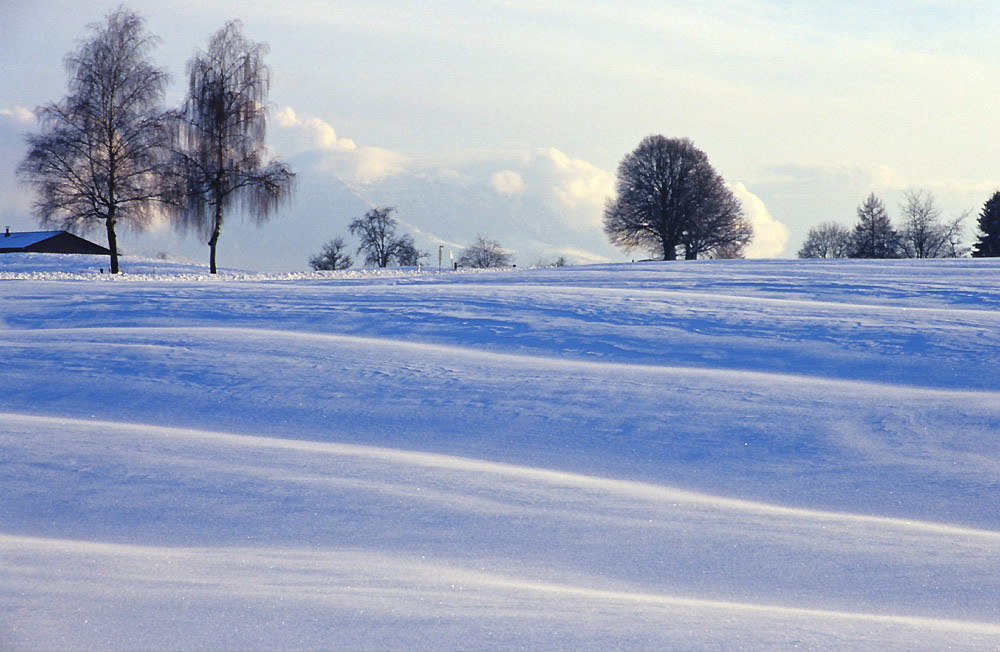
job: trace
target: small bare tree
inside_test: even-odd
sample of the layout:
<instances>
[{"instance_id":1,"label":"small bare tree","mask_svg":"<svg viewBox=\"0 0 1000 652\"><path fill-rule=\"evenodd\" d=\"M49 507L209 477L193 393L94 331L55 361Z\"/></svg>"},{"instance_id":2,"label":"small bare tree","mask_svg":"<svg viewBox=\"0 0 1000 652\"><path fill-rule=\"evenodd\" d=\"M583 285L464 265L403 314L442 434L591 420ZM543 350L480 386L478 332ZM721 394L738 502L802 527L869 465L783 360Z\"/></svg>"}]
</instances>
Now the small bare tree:
<instances>
[{"instance_id":1,"label":"small bare tree","mask_svg":"<svg viewBox=\"0 0 1000 652\"><path fill-rule=\"evenodd\" d=\"M921 190L912 190L905 193L902 208L902 225L898 231L901 251L907 258L926 258L957 257L964 254L965 249L961 244L961 237L967 212L950 221L942 221L941 213L932 194Z\"/></svg>"},{"instance_id":2,"label":"small bare tree","mask_svg":"<svg viewBox=\"0 0 1000 652\"><path fill-rule=\"evenodd\" d=\"M478 268L496 268L511 266L512 254L504 250L496 240L488 240L480 235L473 244L469 245L458 259L457 263L459 267Z\"/></svg>"},{"instance_id":3,"label":"small bare tree","mask_svg":"<svg viewBox=\"0 0 1000 652\"><path fill-rule=\"evenodd\" d=\"M268 161L265 145L266 125L266 104L270 80L269 69L262 63L268 45L243 38L240 21L232 21L210 38L207 51L197 53L188 65L190 81L188 95L177 119L180 135L179 162L185 180L184 199L177 213L178 225L184 229L193 229L207 239L210 250L210 273L216 273L216 249L227 210L235 206L250 214L257 223L265 222L276 209L280 201L289 195L294 175L282 161Z\"/></svg>"},{"instance_id":4,"label":"small bare tree","mask_svg":"<svg viewBox=\"0 0 1000 652\"><path fill-rule=\"evenodd\" d=\"M360 238L360 244L356 252L365 254L365 264L385 268L394 260L400 260L401 255L409 263L415 254L418 259L421 252L417 252L412 237L405 235L397 238L396 231L399 222L393 217L394 207L375 207L350 223L349 228L351 234Z\"/></svg>"},{"instance_id":5,"label":"small bare tree","mask_svg":"<svg viewBox=\"0 0 1000 652\"><path fill-rule=\"evenodd\" d=\"M103 224L107 234L111 274L119 273L116 225L121 223L138 230L146 228L166 197L166 162L170 141L168 122L162 106L167 74L152 64L148 56L157 39L145 31L143 18L133 12L121 8L107 16L105 23L89 26L94 35L66 58L70 94L60 102L39 108L41 133L27 136L29 151L18 170L21 177L39 191L35 209L42 224L86 232Z\"/></svg>"},{"instance_id":6,"label":"small bare tree","mask_svg":"<svg viewBox=\"0 0 1000 652\"><path fill-rule=\"evenodd\" d=\"M834 222L826 222L810 229L804 242L798 253L798 258L824 258L828 259L847 258L851 248L851 230L842 225Z\"/></svg>"},{"instance_id":7,"label":"small bare tree","mask_svg":"<svg viewBox=\"0 0 1000 652\"><path fill-rule=\"evenodd\" d=\"M315 270L328 270L333 271L347 269L353 265L353 260L349 255L343 252L346 246L343 237L337 237L324 245L320 253L311 257L309 261L310 266Z\"/></svg>"},{"instance_id":8,"label":"small bare tree","mask_svg":"<svg viewBox=\"0 0 1000 652\"><path fill-rule=\"evenodd\" d=\"M570 264L562 254L553 259L541 257L536 258L534 262L531 264L531 268L543 268L564 267Z\"/></svg>"},{"instance_id":9,"label":"small bare tree","mask_svg":"<svg viewBox=\"0 0 1000 652\"><path fill-rule=\"evenodd\" d=\"M429 257L429 253L418 249L412 236L408 235L404 235L399 240L398 246L395 255L397 262L400 266L409 267L419 266L422 260Z\"/></svg>"}]
</instances>

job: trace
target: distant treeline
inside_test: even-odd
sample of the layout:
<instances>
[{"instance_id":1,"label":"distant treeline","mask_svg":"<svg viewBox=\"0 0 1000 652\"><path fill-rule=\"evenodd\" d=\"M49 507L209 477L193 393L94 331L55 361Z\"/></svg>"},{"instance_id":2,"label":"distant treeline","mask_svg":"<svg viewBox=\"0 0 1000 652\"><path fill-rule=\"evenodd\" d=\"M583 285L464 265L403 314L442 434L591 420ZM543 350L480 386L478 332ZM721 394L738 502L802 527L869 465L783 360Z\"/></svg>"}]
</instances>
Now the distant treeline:
<instances>
[{"instance_id":1,"label":"distant treeline","mask_svg":"<svg viewBox=\"0 0 1000 652\"><path fill-rule=\"evenodd\" d=\"M965 224L970 212L948 219L943 218L932 194L921 190L905 192L899 223L893 226L882 200L873 193L857 208L857 221L852 229L835 222L826 222L810 229L803 245L798 254L799 258L865 258L869 259L962 257L970 254L974 257L1000 257L1000 191L996 192L985 203L978 219L976 240L971 247L963 243Z\"/></svg>"}]
</instances>

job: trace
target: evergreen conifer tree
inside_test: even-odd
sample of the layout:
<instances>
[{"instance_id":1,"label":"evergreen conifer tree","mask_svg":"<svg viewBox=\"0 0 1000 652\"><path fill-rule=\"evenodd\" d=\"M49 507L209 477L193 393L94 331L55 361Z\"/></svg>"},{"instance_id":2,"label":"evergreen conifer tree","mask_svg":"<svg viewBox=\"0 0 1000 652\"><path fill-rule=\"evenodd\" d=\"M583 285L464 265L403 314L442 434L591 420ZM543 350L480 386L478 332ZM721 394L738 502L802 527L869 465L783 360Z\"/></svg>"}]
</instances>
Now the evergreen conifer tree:
<instances>
[{"instance_id":1,"label":"evergreen conifer tree","mask_svg":"<svg viewBox=\"0 0 1000 652\"><path fill-rule=\"evenodd\" d=\"M852 236L850 258L869 258L882 259L899 257L899 243L898 236L892 225L884 204L873 192L857 210L858 222L855 226Z\"/></svg>"},{"instance_id":2,"label":"evergreen conifer tree","mask_svg":"<svg viewBox=\"0 0 1000 652\"><path fill-rule=\"evenodd\" d=\"M1000 191L996 191L985 204L978 219L978 241L973 245L972 257L1000 257Z\"/></svg>"}]
</instances>

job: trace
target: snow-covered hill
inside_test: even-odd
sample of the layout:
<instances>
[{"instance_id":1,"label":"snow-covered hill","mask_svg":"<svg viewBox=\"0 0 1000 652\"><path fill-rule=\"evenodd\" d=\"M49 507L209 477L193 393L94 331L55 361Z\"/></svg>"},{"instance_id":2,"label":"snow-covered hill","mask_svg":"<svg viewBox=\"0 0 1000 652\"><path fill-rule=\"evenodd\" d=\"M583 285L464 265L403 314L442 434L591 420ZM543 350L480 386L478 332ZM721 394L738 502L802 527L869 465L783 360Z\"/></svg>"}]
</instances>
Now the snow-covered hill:
<instances>
[{"instance_id":1,"label":"snow-covered hill","mask_svg":"<svg viewBox=\"0 0 1000 652\"><path fill-rule=\"evenodd\" d=\"M0 648L375 649L995 650L1000 644L1000 375L1000 265L995 261L717 261L595 266L463 274L427 270L269 275L230 272L211 279L200 266L134 261L119 278L100 275L78 257L22 256L0 262Z\"/></svg>"}]
</instances>

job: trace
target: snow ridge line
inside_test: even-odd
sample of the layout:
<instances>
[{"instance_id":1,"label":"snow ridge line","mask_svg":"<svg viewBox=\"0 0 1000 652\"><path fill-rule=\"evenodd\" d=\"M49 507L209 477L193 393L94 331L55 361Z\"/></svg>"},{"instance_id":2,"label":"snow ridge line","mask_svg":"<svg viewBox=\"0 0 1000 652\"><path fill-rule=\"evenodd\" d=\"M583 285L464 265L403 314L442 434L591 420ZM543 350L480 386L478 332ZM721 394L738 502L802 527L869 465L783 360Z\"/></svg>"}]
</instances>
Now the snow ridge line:
<instances>
[{"instance_id":1,"label":"snow ridge line","mask_svg":"<svg viewBox=\"0 0 1000 652\"><path fill-rule=\"evenodd\" d=\"M547 294L573 294L625 296L631 298L670 298L701 299L707 301L709 305L714 302L729 302L741 304L760 304L780 306L815 306L843 310L856 319L859 310L875 312L935 314L945 318L952 318L956 315L974 316L1000 322L1000 314L987 305L980 309L974 308L913 306L901 304L856 303L843 301L831 301L814 298L788 298L750 294L740 295L714 292L662 289L643 287L617 287L564 284L534 284L513 282L505 285L492 284L488 287L492 290L504 289L515 293L530 289ZM453 289L473 293L482 292L481 286L470 284L454 284L438 283L428 287Z\"/></svg>"},{"instance_id":2,"label":"snow ridge line","mask_svg":"<svg viewBox=\"0 0 1000 652\"><path fill-rule=\"evenodd\" d=\"M164 266L162 272L133 272L126 270L117 275L101 274L91 271L78 272L54 270L0 271L0 281L72 281L114 283L177 283L182 284L208 282L213 284L235 282L239 283L321 281L366 281L434 278L442 275L461 276L504 273L510 269L465 269L440 271L436 268L424 266L421 270L415 267L397 268L367 268L332 271L312 271L269 273L245 270L221 269L214 275L205 270L177 271L169 269L169 264L155 259L124 260L124 264L154 268ZM107 260L92 263L92 268L107 264Z\"/></svg>"},{"instance_id":3,"label":"snow ridge line","mask_svg":"<svg viewBox=\"0 0 1000 652\"><path fill-rule=\"evenodd\" d=\"M451 587L451 591L475 591L486 588L546 594L556 597L630 604L641 607L709 609L798 619L817 619L863 622L925 629L955 631L985 635L1000 635L1000 625L975 621L852 612L740 602L585 587L541 581L535 581L481 571L468 570L424 560L368 554L339 549L319 552L315 549L275 548L250 548L170 547L0 534L0 548L17 553L24 551L119 557L135 556L150 564L167 557L173 567L186 561L218 563L238 561L240 590L254 592L243 580L247 565L273 566L276 558L289 557L354 568L375 564L383 572L394 572L400 581L426 583L428 589ZM223 577L213 576L212 584L226 589L227 583Z\"/></svg>"},{"instance_id":4,"label":"snow ridge line","mask_svg":"<svg viewBox=\"0 0 1000 652\"><path fill-rule=\"evenodd\" d=\"M1000 391L984 389L955 389L848 379L828 378L805 374L750 371L745 369L681 366L590 360L477 349L470 346L330 333L241 327L212 327L134 326L112 327L91 327L65 328L0 329L0 339L37 335L105 334L110 335L143 334L176 334L191 336L227 335L230 340L245 341L251 337L273 343L276 338L296 339L302 341L334 342L345 344L428 352L488 361L512 363L536 369L542 364L554 369L574 370L615 371L632 375L639 373L752 380L756 381L790 383L800 387L804 382L829 389L868 391L874 388L893 392L897 397L903 392L918 396L950 397L1000 403ZM148 344L124 340L112 343L124 346L144 346Z\"/></svg>"},{"instance_id":5,"label":"snow ridge line","mask_svg":"<svg viewBox=\"0 0 1000 652\"><path fill-rule=\"evenodd\" d=\"M4 412L0 416L6 424L20 423L27 426L99 428L103 430L140 431L145 435L171 439L183 438L250 448L283 450L324 454L403 464L410 466L516 478L588 490L597 490L638 499L691 504L745 513L826 522L832 525L861 524L888 529L899 529L938 535L978 538L1000 542L1000 532L939 523L783 506L707 494L636 481L612 479L554 470L440 454L363 445L278 438L123 422L53 417Z\"/></svg>"}]
</instances>

